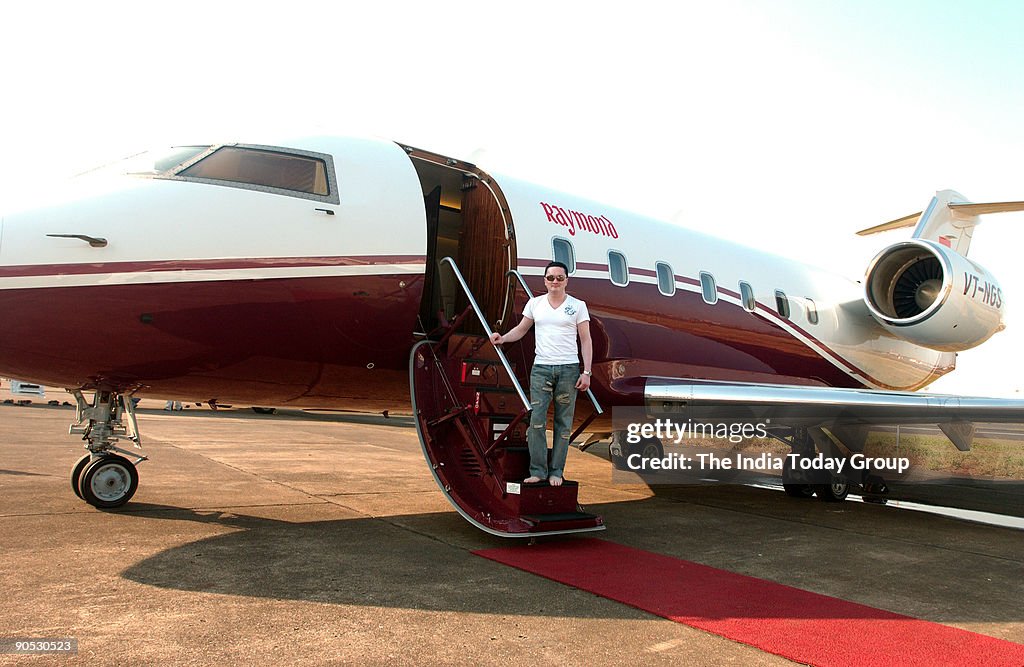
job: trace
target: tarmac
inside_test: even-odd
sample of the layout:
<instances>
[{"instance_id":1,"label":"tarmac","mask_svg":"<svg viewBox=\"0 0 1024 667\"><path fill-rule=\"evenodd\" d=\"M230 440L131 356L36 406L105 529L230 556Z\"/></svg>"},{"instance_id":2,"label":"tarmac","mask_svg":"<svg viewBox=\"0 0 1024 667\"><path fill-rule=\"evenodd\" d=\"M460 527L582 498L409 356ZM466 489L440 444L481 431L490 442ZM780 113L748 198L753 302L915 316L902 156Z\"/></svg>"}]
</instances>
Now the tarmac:
<instances>
[{"instance_id":1,"label":"tarmac","mask_svg":"<svg viewBox=\"0 0 1024 667\"><path fill-rule=\"evenodd\" d=\"M140 424L147 461L139 465L141 484L133 500L120 510L98 511L72 495L69 470L84 450L78 437L66 435L74 411L33 401L32 405L0 405L0 551L3 555L0 638L72 638L78 641L77 655L0 655L0 664L362 664L627 664L766 665L794 664L783 658L475 556L471 550L511 544L471 527L448 504L430 477L410 418L289 411L270 416L239 409L166 412L150 401L140 405ZM1024 644L1024 531L871 504L794 499L773 490L740 486L654 487L611 483L610 465L603 457L572 450L566 473L581 484L581 503L606 519L604 539ZM637 586L658 586L636 571Z\"/></svg>"}]
</instances>

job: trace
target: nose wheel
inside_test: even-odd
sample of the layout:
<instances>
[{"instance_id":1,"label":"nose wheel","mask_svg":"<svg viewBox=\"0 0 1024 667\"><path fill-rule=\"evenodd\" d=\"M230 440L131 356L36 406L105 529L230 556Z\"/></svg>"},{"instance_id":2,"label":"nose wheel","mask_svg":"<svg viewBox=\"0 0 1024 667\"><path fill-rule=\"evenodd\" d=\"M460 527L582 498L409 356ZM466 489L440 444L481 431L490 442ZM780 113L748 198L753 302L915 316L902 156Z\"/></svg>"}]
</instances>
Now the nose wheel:
<instances>
[{"instance_id":1,"label":"nose wheel","mask_svg":"<svg viewBox=\"0 0 1024 667\"><path fill-rule=\"evenodd\" d=\"M94 459L87 463L81 473L79 484L80 497L88 503L98 508L106 509L120 507L129 501L137 489L139 480L137 469L128 459L118 455L106 455Z\"/></svg>"}]
</instances>

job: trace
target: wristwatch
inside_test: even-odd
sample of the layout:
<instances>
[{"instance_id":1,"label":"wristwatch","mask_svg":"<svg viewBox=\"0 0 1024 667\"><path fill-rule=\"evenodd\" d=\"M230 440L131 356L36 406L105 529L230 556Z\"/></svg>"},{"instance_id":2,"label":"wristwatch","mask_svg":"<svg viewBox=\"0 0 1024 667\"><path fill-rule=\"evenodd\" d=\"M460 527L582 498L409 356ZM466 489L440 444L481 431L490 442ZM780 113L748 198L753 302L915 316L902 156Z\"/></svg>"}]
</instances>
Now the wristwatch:
<instances>
[{"instance_id":1,"label":"wristwatch","mask_svg":"<svg viewBox=\"0 0 1024 667\"><path fill-rule=\"evenodd\" d=\"M582 370L582 374L588 376L592 376L592 371L588 370L584 370L583 372Z\"/></svg>"}]
</instances>

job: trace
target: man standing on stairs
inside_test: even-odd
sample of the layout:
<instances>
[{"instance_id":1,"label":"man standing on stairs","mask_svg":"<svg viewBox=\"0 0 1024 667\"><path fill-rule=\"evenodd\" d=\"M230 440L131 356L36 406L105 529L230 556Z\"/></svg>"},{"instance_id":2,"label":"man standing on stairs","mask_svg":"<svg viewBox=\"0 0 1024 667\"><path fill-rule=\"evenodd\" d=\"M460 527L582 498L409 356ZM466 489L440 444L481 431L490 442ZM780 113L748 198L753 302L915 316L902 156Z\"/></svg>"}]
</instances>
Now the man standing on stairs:
<instances>
[{"instance_id":1,"label":"man standing on stairs","mask_svg":"<svg viewBox=\"0 0 1024 667\"><path fill-rule=\"evenodd\" d=\"M585 302L567 294L568 267L560 262L551 262L546 266L544 274L547 293L530 299L524 308L522 321L503 336L495 331L490 339L496 345L520 340L536 323L535 340L536 354L530 378L532 410L528 435L530 458L530 475L523 483L538 483L546 479L551 486L561 486L571 432L577 391L586 391L590 386L593 351L589 325L589 313ZM552 451L549 464L546 436L547 412L554 399L554 421ZM583 360L582 375L577 347L578 334Z\"/></svg>"}]
</instances>

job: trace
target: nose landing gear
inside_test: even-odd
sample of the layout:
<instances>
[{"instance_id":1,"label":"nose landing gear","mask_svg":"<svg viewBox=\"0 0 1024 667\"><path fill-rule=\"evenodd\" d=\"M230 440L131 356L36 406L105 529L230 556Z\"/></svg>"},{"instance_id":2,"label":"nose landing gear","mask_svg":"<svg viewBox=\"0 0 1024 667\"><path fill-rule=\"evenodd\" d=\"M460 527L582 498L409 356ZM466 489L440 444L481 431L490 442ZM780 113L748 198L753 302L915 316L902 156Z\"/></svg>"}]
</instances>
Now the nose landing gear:
<instances>
[{"instance_id":1,"label":"nose landing gear","mask_svg":"<svg viewBox=\"0 0 1024 667\"><path fill-rule=\"evenodd\" d=\"M123 439L132 442L135 448L141 448L133 402L126 396L117 392L97 391L90 404L79 390L69 390L76 399L76 423L70 427L69 433L82 435L89 453L85 455L73 466L71 474L71 487L77 496L95 507L106 509L119 507L128 502L137 490L139 479L136 464L148 459L143 455L120 448L114 444Z\"/></svg>"}]
</instances>

